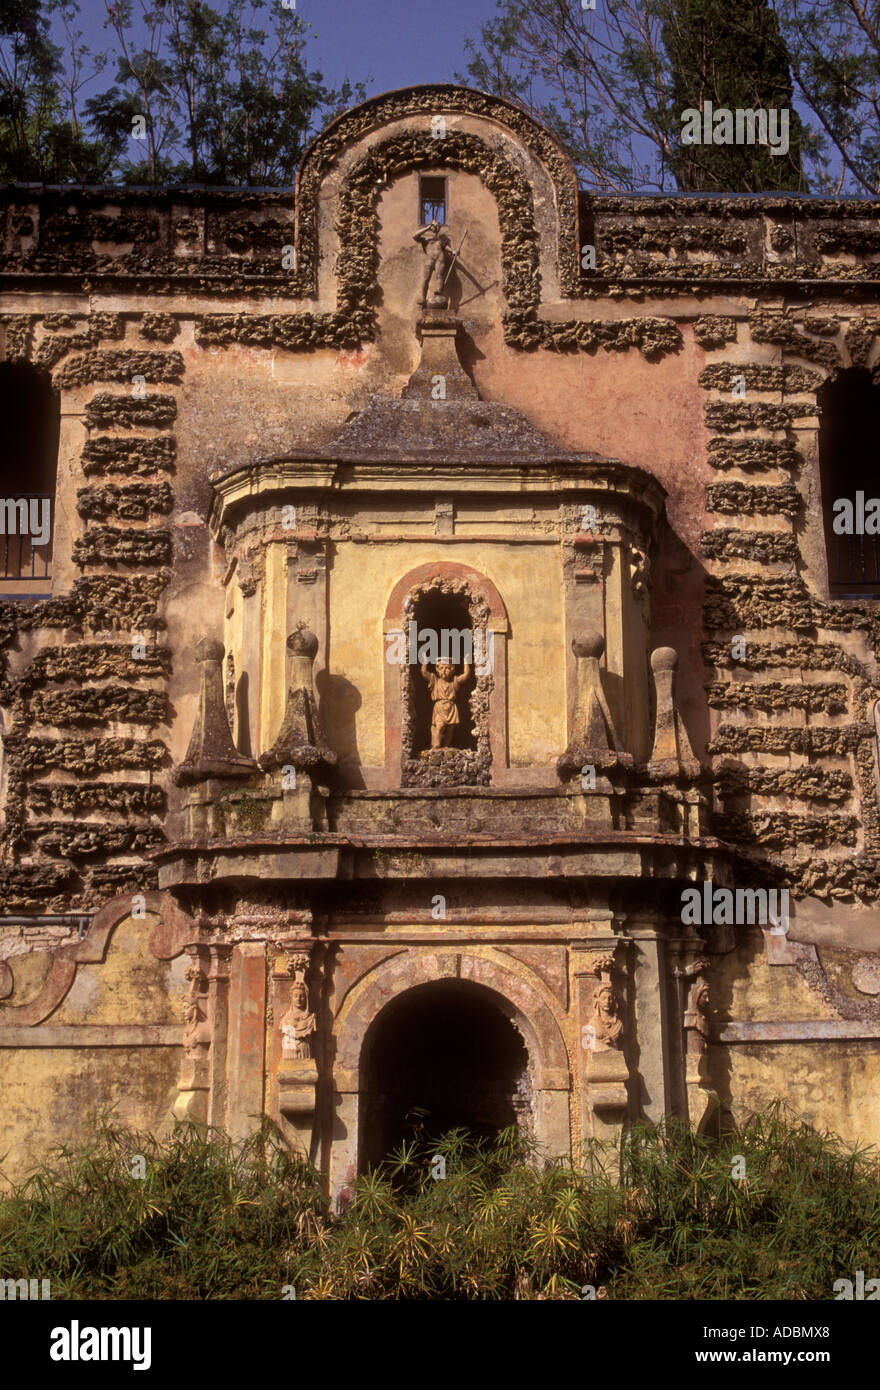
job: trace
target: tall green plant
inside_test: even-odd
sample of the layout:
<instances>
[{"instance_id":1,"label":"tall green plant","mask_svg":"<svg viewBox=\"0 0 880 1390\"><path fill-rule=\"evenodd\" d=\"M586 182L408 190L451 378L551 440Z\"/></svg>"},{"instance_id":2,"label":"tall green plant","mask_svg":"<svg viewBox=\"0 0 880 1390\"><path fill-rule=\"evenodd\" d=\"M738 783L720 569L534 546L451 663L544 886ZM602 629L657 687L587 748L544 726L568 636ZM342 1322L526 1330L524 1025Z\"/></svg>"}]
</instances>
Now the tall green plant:
<instances>
[{"instance_id":1,"label":"tall green plant","mask_svg":"<svg viewBox=\"0 0 880 1390\"><path fill-rule=\"evenodd\" d=\"M876 1153L851 1150L831 1135L817 1133L776 1109L714 1139L677 1123L633 1128L618 1148L592 1143L578 1166L546 1162L515 1128L489 1144L456 1129L428 1146L410 1142L356 1182L345 1212L332 1216L315 1170L289 1153L271 1123L243 1145L181 1127L164 1143L103 1122L91 1147L67 1150L0 1202L0 1277L49 1278L54 1298L280 1298L292 1287L300 1298L441 1300L622 1298L629 1299L830 1299L835 1281L863 1269L880 1278L880 1167ZM132 1176L135 1155L144 1157L143 1176Z\"/></svg>"}]
</instances>

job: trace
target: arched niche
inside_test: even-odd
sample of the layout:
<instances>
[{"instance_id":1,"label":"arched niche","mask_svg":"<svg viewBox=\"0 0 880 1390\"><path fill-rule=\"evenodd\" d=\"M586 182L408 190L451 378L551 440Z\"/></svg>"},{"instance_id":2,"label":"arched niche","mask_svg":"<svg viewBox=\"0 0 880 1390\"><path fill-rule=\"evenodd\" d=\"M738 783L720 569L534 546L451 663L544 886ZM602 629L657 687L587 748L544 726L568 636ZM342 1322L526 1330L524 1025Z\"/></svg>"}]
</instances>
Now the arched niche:
<instances>
[{"instance_id":1,"label":"arched niche","mask_svg":"<svg viewBox=\"0 0 880 1390\"><path fill-rule=\"evenodd\" d=\"M360 1071L359 1164L362 1171L383 1161L394 1150L418 1131L425 1141L435 1141L454 1128L462 1128L486 1140L515 1124L526 1135L534 1134L534 1094L528 1049L522 1036L494 992L470 980L446 979L414 985L386 1004L369 1027L363 1045Z\"/></svg>"},{"instance_id":2,"label":"arched niche","mask_svg":"<svg viewBox=\"0 0 880 1390\"><path fill-rule=\"evenodd\" d=\"M388 786L489 785L504 781L508 765L507 709L507 641L509 626L506 608L494 582L469 566L455 562L427 562L411 570L397 582L389 598L383 622L384 650L385 767ZM430 742L430 700L416 664L410 658L418 655L419 621L442 615L445 607L452 622L456 615L466 613L475 660L471 677L458 693L461 728L451 755L421 757ZM455 635L463 629L450 626L450 655L455 655ZM460 661L456 671L464 673Z\"/></svg>"},{"instance_id":3,"label":"arched niche","mask_svg":"<svg viewBox=\"0 0 880 1390\"><path fill-rule=\"evenodd\" d=\"M295 243L297 252L296 293L309 297L318 294L318 261L329 252L324 237L333 226L323 218L334 200L327 191L350 184L353 164L370 157L385 134L406 133L412 155L419 141L425 164L452 164L464 138L478 138L471 156L478 161L474 169L487 184L495 176L502 198L506 189L518 188L523 164L529 164L529 180L541 190L537 225L530 199L511 208L513 219L510 231L524 242L538 243L541 277L551 299L558 291L569 297L580 293L578 203L577 177L570 158L549 131L514 103L473 89L447 84L432 84L407 88L368 99L331 122L307 148L297 174ZM342 225L340 251L352 262L354 226ZM363 252L369 257L370 229L364 228ZM445 135L436 136L438 118L442 118ZM371 166L370 172L386 176L389 170ZM362 167L359 174L366 188L369 182Z\"/></svg>"}]
</instances>

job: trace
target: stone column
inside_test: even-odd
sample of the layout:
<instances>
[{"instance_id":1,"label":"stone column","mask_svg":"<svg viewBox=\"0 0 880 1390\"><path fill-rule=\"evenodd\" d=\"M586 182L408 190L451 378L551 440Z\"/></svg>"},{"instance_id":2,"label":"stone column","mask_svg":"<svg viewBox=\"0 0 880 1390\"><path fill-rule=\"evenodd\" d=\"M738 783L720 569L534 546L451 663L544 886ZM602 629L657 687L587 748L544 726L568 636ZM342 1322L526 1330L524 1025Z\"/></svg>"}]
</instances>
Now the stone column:
<instances>
[{"instance_id":1,"label":"stone column","mask_svg":"<svg viewBox=\"0 0 880 1390\"><path fill-rule=\"evenodd\" d=\"M629 928L628 934L635 942L635 1014L641 1084L641 1110L645 1117L658 1124L665 1114L674 1108L669 1039L670 1028L669 983L666 941L654 924L635 924Z\"/></svg>"},{"instance_id":2,"label":"stone column","mask_svg":"<svg viewBox=\"0 0 880 1390\"><path fill-rule=\"evenodd\" d=\"M681 1031L681 1055L683 1063L682 1088L685 1114L692 1126L698 1130L704 1127L719 1108L718 1094L712 1089L708 1068L708 1024L709 986L706 978L709 962L707 957L694 951L694 943L678 942L679 963L674 966L673 972L678 988L678 1020Z\"/></svg>"},{"instance_id":3,"label":"stone column","mask_svg":"<svg viewBox=\"0 0 880 1390\"><path fill-rule=\"evenodd\" d=\"M266 1000L266 947L263 941L240 942L235 948L229 984L229 1019L227 1128L234 1139L245 1139L258 1128L264 1111Z\"/></svg>"},{"instance_id":4,"label":"stone column","mask_svg":"<svg viewBox=\"0 0 880 1390\"><path fill-rule=\"evenodd\" d=\"M173 1114L177 1120L203 1126L208 1123L211 1078L210 1073L211 1027L207 981L208 949L192 943L184 947L189 960L185 971L188 987L183 1010L184 1028L184 1054L178 1085L178 1094L173 1107Z\"/></svg>"},{"instance_id":5,"label":"stone column","mask_svg":"<svg viewBox=\"0 0 880 1390\"><path fill-rule=\"evenodd\" d=\"M228 1010L227 1001L229 960L232 947L212 946L191 942L184 947L191 960L185 971L189 986L184 1007L184 1055L178 1087L178 1095L173 1108L175 1118L201 1126L226 1127L226 1073Z\"/></svg>"},{"instance_id":6,"label":"stone column","mask_svg":"<svg viewBox=\"0 0 880 1390\"><path fill-rule=\"evenodd\" d=\"M228 1038L229 1016L229 975L233 946L216 944L208 948L209 961L207 974L208 986L211 998L212 1038L210 1076L210 1102L208 1110L208 1122L212 1127L227 1128L228 1118Z\"/></svg>"}]
</instances>

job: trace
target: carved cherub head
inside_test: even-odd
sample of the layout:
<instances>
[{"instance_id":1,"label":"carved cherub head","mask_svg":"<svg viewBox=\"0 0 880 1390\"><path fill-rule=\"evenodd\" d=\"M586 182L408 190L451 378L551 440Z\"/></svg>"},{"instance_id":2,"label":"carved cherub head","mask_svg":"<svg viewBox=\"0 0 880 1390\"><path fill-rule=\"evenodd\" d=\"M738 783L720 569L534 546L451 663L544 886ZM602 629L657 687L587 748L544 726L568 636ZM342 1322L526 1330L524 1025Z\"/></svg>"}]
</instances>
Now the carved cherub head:
<instances>
[{"instance_id":1,"label":"carved cherub head","mask_svg":"<svg viewBox=\"0 0 880 1390\"><path fill-rule=\"evenodd\" d=\"M439 678L443 680L449 680L453 679L455 672L454 666L448 662L440 661L436 663L435 669Z\"/></svg>"}]
</instances>

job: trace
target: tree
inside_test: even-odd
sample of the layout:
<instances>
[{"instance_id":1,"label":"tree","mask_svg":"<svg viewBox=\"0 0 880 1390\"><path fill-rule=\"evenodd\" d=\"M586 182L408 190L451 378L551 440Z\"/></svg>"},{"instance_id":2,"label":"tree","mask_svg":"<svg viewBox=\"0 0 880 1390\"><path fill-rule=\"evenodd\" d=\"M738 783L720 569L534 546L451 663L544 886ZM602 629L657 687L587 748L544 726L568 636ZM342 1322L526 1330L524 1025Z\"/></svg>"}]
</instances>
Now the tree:
<instances>
[{"instance_id":1,"label":"tree","mask_svg":"<svg viewBox=\"0 0 880 1390\"><path fill-rule=\"evenodd\" d=\"M568 147L586 185L603 192L663 191L671 186L731 191L805 187L800 171L801 131L794 111L790 125L790 159L783 160L757 145L689 147L682 145L683 113L708 101L729 109L790 105L791 81L784 42L765 0L746 0L736 8L725 0L623 0L599 10L584 10L578 0L537 0L525 7L512 0L498 0L499 16L481 29L480 46L468 41L468 78L482 88L521 102L552 129Z\"/></svg>"},{"instance_id":2,"label":"tree","mask_svg":"<svg viewBox=\"0 0 880 1390\"><path fill-rule=\"evenodd\" d=\"M679 187L692 191L751 192L779 189L803 191L805 185L801 169L802 132L800 119L793 107L793 85L787 53L775 15L763 0L742 0L732 5L729 0L677 0L667 6L662 28L664 45L671 64L671 105L674 113L703 108L708 100L713 109L779 112L774 125L778 154L771 153L771 143L704 143L678 144L670 161ZM718 134L723 134L723 116L717 124ZM784 127L786 139L779 138Z\"/></svg>"},{"instance_id":3,"label":"tree","mask_svg":"<svg viewBox=\"0 0 880 1390\"><path fill-rule=\"evenodd\" d=\"M621 0L601 13L582 9L577 0L536 0L524 7L511 0L497 0L498 17L481 27L480 46L469 40L464 47L471 55L464 81L522 104L547 125L568 148L585 184L602 192L627 192L668 187L674 144L668 98L669 63L662 45L662 16L660 0Z\"/></svg>"},{"instance_id":4,"label":"tree","mask_svg":"<svg viewBox=\"0 0 880 1390\"><path fill-rule=\"evenodd\" d=\"M232 185L291 184L306 144L327 120L365 93L363 84L344 83L338 92L325 87L321 73L307 70L309 27L291 10L265 0L220 0L214 7L199 0L105 0L108 53L91 54L76 28L77 0L7 0L0 32L0 176L18 180L154 183L166 181ZM113 85L83 97L109 62L114 76ZM63 46L52 42L51 33L65 39Z\"/></svg>"},{"instance_id":5,"label":"tree","mask_svg":"<svg viewBox=\"0 0 880 1390\"><path fill-rule=\"evenodd\" d=\"M108 145L101 138L89 139L78 118L78 99L82 85L99 71L103 60L98 54L94 70L87 73L89 54L73 25L76 7L61 0L6 0L0 20L0 179L10 181L39 181L53 183L73 181L99 182L106 176L119 140ZM55 20L67 42L64 50L50 39L50 23ZM63 51L67 57L66 68L62 62Z\"/></svg>"},{"instance_id":6,"label":"tree","mask_svg":"<svg viewBox=\"0 0 880 1390\"><path fill-rule=\"evenodd\" d=\"M788 48L797 96L810 115L815 151L815 186L823 192L877 193L880 189L880 0L772 0Z\"/></svg>"}]
</instances>

